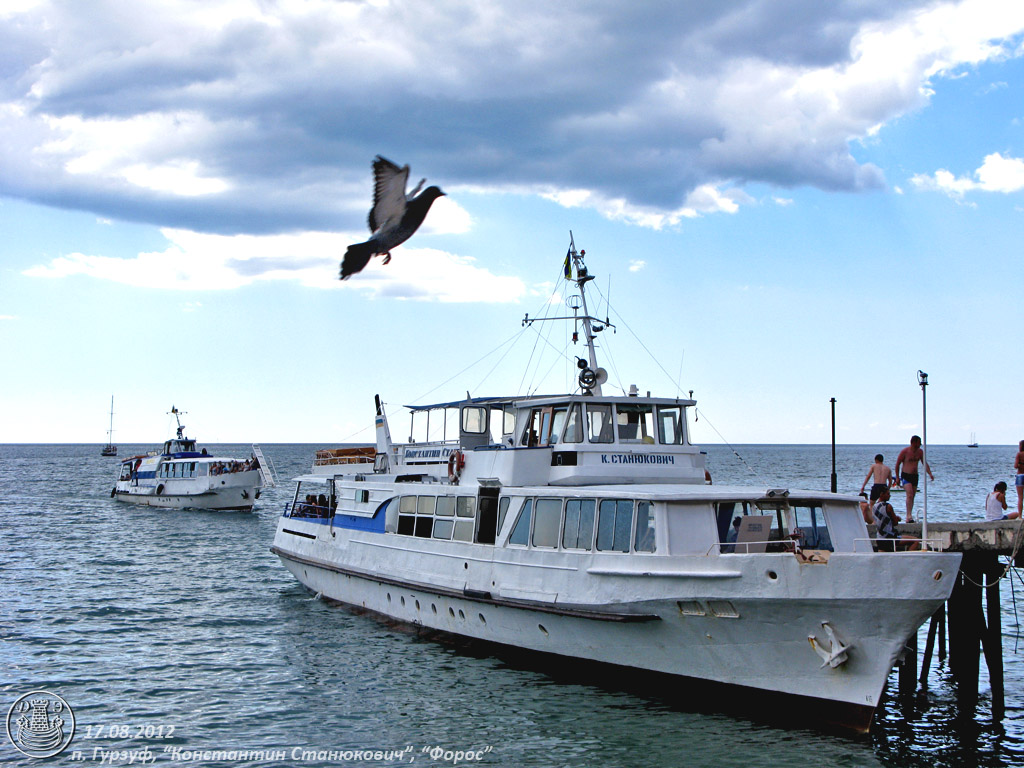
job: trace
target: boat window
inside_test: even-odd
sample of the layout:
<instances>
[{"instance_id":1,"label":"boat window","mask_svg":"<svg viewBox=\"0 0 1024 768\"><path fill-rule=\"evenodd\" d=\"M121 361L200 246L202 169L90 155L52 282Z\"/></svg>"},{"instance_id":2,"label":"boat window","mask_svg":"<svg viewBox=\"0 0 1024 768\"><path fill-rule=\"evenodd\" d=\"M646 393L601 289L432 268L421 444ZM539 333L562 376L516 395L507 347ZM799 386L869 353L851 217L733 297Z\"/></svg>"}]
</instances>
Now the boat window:
<instances>
[{"instance_id":1,"label":"boat window","mask_svg":"<svg viewBox=\"0 0 1024 768\"><path fill-rule=\"evenodd\" d=\"M525 502L509 538L509 544L523 546L528 545L532 516L532 499L527 499Z\"/></svg>"},{"instance_id":2,"label":"boat window","mask_svg":"<svg viewBox=\"0 0 1024 768\"><path fill-rule=\"evenodd\" d=\"M547 443L554 444L558 442L561 435L563 427L566 421L567 412L567 408L558 408L553 411L551 426L551 431Z\"/></svg>"},{"instance_id":3,"label":"boat window","mask_svg":"<svg viewBox=\"0 0 1024 768\"><path fill-rule=\"evenodd\" d=\"M658 437L661 444L678 444L684 443L683 414L682 406L659 406L657 410L658 418Z\"/></svg>"},{"instance_id":4,"label":"boat window","mask_svg":"<svg viewBox=\"0 0 1024 768\"><path fill-rule=\"evenodd\" d=\"M510 408L505 408L503 420L503 435L513 435L515 428L515 411Z\"/></svg>"},{"instance_id":5,"label":"boat window","mask_svg":"<svg viewBox=\"0 0 1024 768\"><path fill-rule=\"evenodd\" d=\"M552 412L550 408L542 410L540 418L540 429L539 434L541 437L540 445L546 445L551 443Z\"/></svg>"},{"instance_id":6,"label":"boat window","mask_svg":"<svg viewBox=\"0 0 1024 768\"><path fill-rule=\"evenodd\" d=\"M457 500L456 508L457 516L461 518L474 518L476 497L468 496L459 496Z\"/></svg>"},{"instance_id":7,"label":"boat window","mask_svg":"<svg viewBox=\"0 0 1024 768\"><path fill-rule=\"evenodd\" d=\"M531 410L530 415L523 433L521 437L521 445L529 447L533 447L540 444L541 426L541 409L535 408Z\"/></svg>"},{"instance_id":8,"label":"boat window","mask_svg":"<svg viewBox=\"0 0 1024 768\"><path fill-rule=\"evenodd\" d=\"M798 539L802 548L833 551L833 546L822 510L820 506L814 506L796 505L791 508L795 527L792 532L793 537Z\"/></svg>"},{"instance_id":9,"label":"boat window","mask_svg":"<svg viewBox=\"0 0 1024 768\"><path fill-rule=\"evenodd\" d=\"M501 532L510 503L510 497L500 497L499 504L498 519L496 529L496 534Z\"/></svg>"},{"instance_id":10,"label":"boat window","mask_svg":"<svg viewBox=\"0 0 1024 768\"><path fill-rule=\"evenodd\" d=\"M618 417L618 436L620 442L636 442L653 443L653 407L648 404L630 404L617 405Z\"/></svg>"},{"instance_id":11,"label":"boat window","mask_svg":"<svg viewBox=\"0 0 1024 768\"><path fill-rule=\"evenodd\" d=\"M597 540L597 550L602 551L613 551L628 552L632 525L633 502L629 500L602 500L599 509Z\"/></svg>"},{"instance_id":12,"label":"boat window","mask_svg":"<svg viewBox=\"0 0 1024 768\"><path fill-rule=\"evenodd\" d=\"M455 515L455 505L456 501L454 497L446 496L437 499L435 515L451 517Z\"/></svg>"},{"instance_id":13,"label":"boat window","mask_svg":"<svg viewBox=\"0 0 1024 768\"><path fill-rule=\"evenodd\" d=\"M588 404L586 408L589 441L593 443L612 443L614 439L613 425L610 404Z\"/></svg>"},{"instance_id":14,"label":"boat window","mask_svg":"<svg viewBox=\"0 0 1024 768\"><path fill-rule=\"evenodd\" d=\"M803 504L790 506L787 502L761 501L755 504L744 502L721 502L715 505L717 525L722 554L792 551L794 540L802 548L834 551L833 546L821 505Z\"/></svg>"},{"instance_id":15,"label":"boat window","mask_svg":"<svg viewBox=\"0 0 1024 768\"><path fill-rule=\"evenodd\" d=\"M562 508L561 500L556 498L541 498L536 500L536 509L532 542L534 547L557 548Z\"/></svg>"},{"instance_id":16,"label":"boat window","mask_svg":"<svg viewBox=\"0 0 1024 768\"><path fill-rule=\"evenodd\" d=\"M415 519L415 523L414 536L422 538L429 538L432 536L433 522L434 518L431 516L421 516L417 515Z\"/></svg>"},{"instance_id":17,"label":"boat window","mask_svg":"<svg viewBox=\"0 0 1024 768\"><path fill-rule=\"evenodd\" d=\"M592 499L569 499L566 504L562 546L566 549L590 550L593 544L594 522L596 506L596 501Z\"/></svg>"},{"instance_id":18,"label":"boat window","mask_svg":"<svg viewBox=\"0 0 1024 768\"><path fill-rule=\"evenodd\" d=\"M477 434L485 434L487 425L487 409L482 407L472 406L467 406L462 408L462 431L466 433Z\"/></svg>"},{"instance_id":19,"label":"boat window","mask_svg":"<svg viewBox=\"0 0 1024 768\"><path fill-rule=\"evenodd\" d=\"M457 520L455 524L455 528L453 536L453 540L471 542L473 539L473 535L474 525L473 521L467 520Z\"/></svg>"},{"instance_id":20,"label":"boat window","mask_svg":"<svg viewBox=\"0 0 1024 768\"><path fill-rule=\"evenodd\" d=\"M397 533L403 535L413 535L415 530L415 516L411 515L403 515L399 514Z\"/></svg>"},{"instance_id":21,"label":"boat window","mask_svg":"<svg viewBox=\"0 0 1024 768\"><path fill-rule=\"evenodd\" d=\"M416 496L401 496L399 502L399 512L397 533L404 535L413 535L415 530Z\"/></svg>"},{"instance_id":22,"label":"boat window","mask_svg":"<svg viewBox=\"0 0 1024 768\"><path fill-rule=\"evenodd\" d=\"M511 428L506 422L506 418L509 413L501 408L491 407L489 414L489 428L490 440L492 444L501 443L503 434L508 434L514 431L514 417Z\"/></svg>"},{"instance_id":23,"label":"boat window","mask_svg":"<svg viewBox=\"0 0 1024 768\"><path fill-rule=\"evenodd\" d=\"M432 516L434 512L436 498L432 496L419 496L417 504L417 515L424 516Z\"/></svg>"},{"instance_id":24,"label":"boat window","mask_svg":"<svg viewBox=\"0 0 1024 768\"><path fill-rule=\"evenodd\" d=\"M581 410L580 404L576 403L570 407L566 421L562 442L569 443L581 443L583 440L583 434Z\"/></svg>"},{"instance_id":25,"label":"boat window","mask_svg":"<svg viewBox=\"0 0 1024 768\"><path fill-rule=\"evenodd\" d=\"M452 536L454 525L454 520L435 519L433 529L433 538L438 539L450 540Z\"/></svg>"},{"instance_id":26,"label":"boat window","mask_svg":"<svg viewBox=\"0 0 1024 768\"><path fill-rule=\"evenodd\" d=\"M638 552L654 552L656 548L655 535L655 519L651 503L646 501L637 501L637 518L634 542L634 550Z\"/></svg>"}]
</instances>

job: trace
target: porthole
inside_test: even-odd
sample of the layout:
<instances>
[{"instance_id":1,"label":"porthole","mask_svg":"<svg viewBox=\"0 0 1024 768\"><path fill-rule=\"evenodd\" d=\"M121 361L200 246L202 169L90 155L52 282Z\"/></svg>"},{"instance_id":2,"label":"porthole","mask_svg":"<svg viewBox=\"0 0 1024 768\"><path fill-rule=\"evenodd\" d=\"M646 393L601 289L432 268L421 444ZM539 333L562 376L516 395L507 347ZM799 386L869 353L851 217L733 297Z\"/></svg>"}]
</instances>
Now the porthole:
<instances>
[{"instance_id":1,"label":"porthole","mask_svg":"<svg viewBox=\"0 0 1024 768\"><path fill-rule=\"evenodd\" d=\"M437 614L437 609L436 604L431 604L431 609L433 613L433 614Z\"/></svg>"},{"instance_id":2,"label":"porthole","mask_svg":"<svg viewBox=\"0 0 1024 768\"><path fill-rule=\"evenodd\" d=\"M400 599L401 606L403 606L404 607L406 603L404 596L403 595Z\"/></svg>"},{"instance_id":3,"label":"porthole","mask_svg":"<svg viewBox=\"0 0 1024 768\"><path fill-rule=\"evenodd\" d=\"M548 636L549 635L548 631L543 625L539 624L538 623L538 628L541 632L543 635Z\"/></svg>"},{"instance_id":4,"label":"porthole","mask_svg":"<svg viewBox=\"0 0 1024 768\"><path fill-rule=\"evenodd\" d=\"M465 620L465 615L462 609L459 609L458 614L459 612L459 618L463 620Z\"/></svg>"},{"instance_id":5,"label":"porthole","mask_svg":"<svg viewBox=\"0 0 1024 768\"><path fill-rule=\"evenodd\" d=\"M775 571L769 570L767 573L768 578L771 580L776 580L778 579L778 575Z\"/></svg>"},{"instance_id":6,"label":"porthole","mask_svg":"<svg viewBox=\"0 0 1024 768\"><path fill-rule=\"evenodd\" d=\"M454 610L450 607L449 607L448 611L451 618L454 618L455 616Z\"/></svg>"},{"instance_id":7,"label":"porthole","mask_svg":"<svg viewBox=\"0 0 1024 768\"><path fill-rule=\"evenodd\" d=\"M477 615L479 619L482 624L486 624L486 620L483 614L481 613Z\"/></svg>"},{"instance_id":8,"label":"porthole","mask_svg":"<svg viewBox=\"0 0 1024 768\"><path fill-rule=\"evenodd\" d=\"M941 570L934 571L933 578L935 581L939 581L943 578L944 574Z\"/></svg>"},{"instance_id":9,"label":"porthole","mask_svg":"<svg viewBox=\"0 0 1024 768\"><path fill-rule=\"evenodd\" d=\"M387 600L389 603L392 602L392 597L390 593L387 593Z\"/></svg>"},{"instance_id":10,"label":"porthole","mask_svg":"<svg viewBox=\"0 0 1024 768\"><path fill-rule=\"evenodd\" d=\"M416 610L419 611L420 609L420 604L418 600L416 600L415 603Z\"/></svg>"}]
</instances>

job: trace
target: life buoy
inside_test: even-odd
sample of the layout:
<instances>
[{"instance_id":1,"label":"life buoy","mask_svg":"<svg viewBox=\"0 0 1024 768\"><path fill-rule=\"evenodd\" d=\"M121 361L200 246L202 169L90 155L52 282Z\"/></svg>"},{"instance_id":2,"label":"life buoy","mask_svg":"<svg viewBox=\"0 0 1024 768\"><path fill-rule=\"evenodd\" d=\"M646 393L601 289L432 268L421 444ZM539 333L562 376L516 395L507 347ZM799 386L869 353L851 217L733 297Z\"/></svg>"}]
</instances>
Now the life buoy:
<instances>
[{"instance_id":1,"label":"life buoy","mask_svg":"<svg viewBox=\"0 0 1024 768\"><path fill-rule=\"evenodd\" d=\"M456 450L450 454L448 461L448 475L450 482L457 483L465 464L465 454L460 450Z\"/></svg>"}]
</instances>

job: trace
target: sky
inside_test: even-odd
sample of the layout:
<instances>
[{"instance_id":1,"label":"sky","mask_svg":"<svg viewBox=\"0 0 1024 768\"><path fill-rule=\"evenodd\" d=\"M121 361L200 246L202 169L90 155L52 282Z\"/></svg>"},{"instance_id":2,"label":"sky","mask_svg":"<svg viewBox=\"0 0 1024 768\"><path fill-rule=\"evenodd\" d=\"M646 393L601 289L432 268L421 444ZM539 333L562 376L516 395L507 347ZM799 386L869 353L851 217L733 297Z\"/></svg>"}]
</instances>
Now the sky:
<instances>
[{"instance_id":1,"label":"sky","mask_svg":"<svg viewBox=\"0 0 1024 768\"><path fill-rule=\"evenodd\" d=\"M699 406L692 439L701 443L828 443L834 397L839 443L900 444L926 428L929 444L1010 444L1024 438L1021 402L1024 275L1024 4L1014 0L763 0L642 2L231 0L0 1L0 442L105 442L113 395L115 443L158 443L170 435L172 405L185 411L189 434L204 442L309 442L327 445L372 440L373 397L383 397L396 440L409 432L403 406L475 396L573 392L576 372L571 320L523 325L523 317L570 315L561 270L571 233L595 279L588 286L591 312L615 325L599 337L598 356L610 374L604 392L694 396ZM381 154L445 191L414 238L343 283L337 278L346 245L366 239L374 156Z\"/></svg>"}]
</instances>

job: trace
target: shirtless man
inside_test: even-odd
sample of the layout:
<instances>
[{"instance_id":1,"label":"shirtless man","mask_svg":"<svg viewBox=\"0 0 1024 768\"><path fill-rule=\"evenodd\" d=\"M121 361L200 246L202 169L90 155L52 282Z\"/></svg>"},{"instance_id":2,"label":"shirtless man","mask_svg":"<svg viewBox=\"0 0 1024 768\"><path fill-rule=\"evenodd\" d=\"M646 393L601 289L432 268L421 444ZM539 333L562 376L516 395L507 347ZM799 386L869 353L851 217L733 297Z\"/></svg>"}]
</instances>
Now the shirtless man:
<instances>
[{"instance_id":1,"label":"shirtless man","mask_svg":"<svg viewBox=\"0 0 1024 768\"><path fill-rule=\"evenodd\" d=\"M1024 508L1024 440L1019 442L1019 450L1015 458L1015 485L1017 496L1017 516L1020 517L1022 513L1022 508Z\"/></svg>"},{"instance_id":2,"label":"shirtless man","mask_svg":"<svg viewBox=\"0 0 1024 768\"><path fill-rule=\"evenodd\" d=\"M894 481L892 472L890 468L884 464L884 458L882 454L875 455L875 463L870 467L860 490L862 494L869 479L874 478L870 494L870 501L872 504L878 499L883 488L889 488L894 485Z\"/></svg>"},{"instance_id":3,"label":"shirtless man","mask_svg":"<svg viewBox=\"0 0 1024 768\"><path fill-rule=\"evenodd\" d=\"M895 471L906 491L906 500L907 522L913 523L913 506L919 480L919 464L924 458L924 453L921 447L921 438L915 434L910 441L910 445L901 451L896 462ZM925 461L925 469L930 479L935 480L929 465Z\"/></svg>"}]
</instances>

